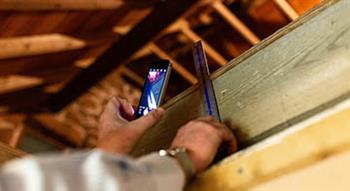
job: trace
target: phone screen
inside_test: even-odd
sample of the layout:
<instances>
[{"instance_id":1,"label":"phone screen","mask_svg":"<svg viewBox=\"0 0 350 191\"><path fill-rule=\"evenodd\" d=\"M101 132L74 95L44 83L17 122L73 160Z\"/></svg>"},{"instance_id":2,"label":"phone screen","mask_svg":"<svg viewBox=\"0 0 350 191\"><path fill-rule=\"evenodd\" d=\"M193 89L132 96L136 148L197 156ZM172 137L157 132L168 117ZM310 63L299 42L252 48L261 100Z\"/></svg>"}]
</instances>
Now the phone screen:
<instances>
[{"instance_id":1,"label":"phone screen","mask_svg":"<svg viewBox=\"0 0 350 191\"><path fill-rule=\"evenodd\" d=\"M152 110L158 108L162 100L163 96L165 92L165 88L170 72L170 65L169 61L163 61L156 63L152 64L148 71L140 102L137 110L135 116L138 117L145 115Z\"/></svg>"}]
</instances>

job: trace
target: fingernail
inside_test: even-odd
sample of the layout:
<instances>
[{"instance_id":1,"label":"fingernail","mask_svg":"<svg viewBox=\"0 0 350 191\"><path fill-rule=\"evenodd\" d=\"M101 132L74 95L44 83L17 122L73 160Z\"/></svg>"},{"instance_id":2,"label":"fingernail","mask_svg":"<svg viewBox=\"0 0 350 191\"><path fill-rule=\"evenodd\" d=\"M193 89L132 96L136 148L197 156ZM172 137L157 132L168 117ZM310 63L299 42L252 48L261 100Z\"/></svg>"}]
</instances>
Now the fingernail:
<instances>
[{"instance_id":1,"label":"fingernail","mask_svg":"<svg viewBox=\"0 0 350 191\"><path fill-rule=\"evenodd\" d=\"M163 116L165 112L164 109L160 108L156 108L158 109L155 109L148 113L149 114L154 113L157 117L158 118L159 118Z\"/></svg>"}]
</instances>

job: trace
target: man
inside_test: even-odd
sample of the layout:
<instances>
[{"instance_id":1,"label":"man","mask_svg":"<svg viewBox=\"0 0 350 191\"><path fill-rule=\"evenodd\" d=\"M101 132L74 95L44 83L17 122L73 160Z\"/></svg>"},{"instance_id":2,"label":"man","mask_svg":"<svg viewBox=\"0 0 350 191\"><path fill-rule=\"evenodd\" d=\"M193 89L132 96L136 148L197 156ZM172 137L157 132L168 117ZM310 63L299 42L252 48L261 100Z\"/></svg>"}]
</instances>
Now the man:
<instances>
[{"instance_id":1,"label":"man","mask_svg":"<svg viewBox=\"0 0 350 191\"><path fill-rule=\"evenodd\" d=\"M134 111L132 105L123 99L113 98L107 105L100 118L97 149L89 151L77 151L69 155L55 154L39 156L33 156L7 163L0 171L0 191L42 191L46 190L53 191L96 191L100 190L115 191L178 191L182 190L186 182L191 176L204 170L213 160L218 148L223 141L229 143L232 152L236 150L236 141L230 130L223 124L216 121L211 117L202 117L189 122L180 128L171 145L170 150L150 154L137 159L133 159L127 156L141 136L150 128L160 121L166 112L161 108L157 109L138 119L133 120Z\"/></svg>"}]
</instances>

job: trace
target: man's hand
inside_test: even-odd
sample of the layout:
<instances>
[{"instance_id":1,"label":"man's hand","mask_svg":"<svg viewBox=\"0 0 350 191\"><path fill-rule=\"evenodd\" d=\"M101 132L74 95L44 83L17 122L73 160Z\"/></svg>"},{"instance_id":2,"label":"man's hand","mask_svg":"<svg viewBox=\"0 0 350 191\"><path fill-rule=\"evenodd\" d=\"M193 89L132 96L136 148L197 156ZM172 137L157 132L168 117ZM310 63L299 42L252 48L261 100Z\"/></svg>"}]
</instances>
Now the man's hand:
<instances>
[{"instance_id":1,"label":"man's hand","mask_svg":"<svg viewBox=\"0 0 350 191\"><path fill-rule=\"evenodd\" d=\"M134 120L134 110L131 104L126 101L128 100L117 98L112 98L107 104L100 118L99 125L99 130L97 147L105 151L115 153L128 154L132 149L138 140L146 131L157 123L164 116L165 112L162 108L157 109L150 112L146 115L138 119Z\"/></svg>"},{"instance_id":2,"label":"man's hand","mask_svg":"<svg viewBox=\"0 0 350 191\"><path fill-rule=\"evenodd\" d=\"M236 139L230 130L222 123L217 122L213 117L204 117L191 121L179 129L175 138L172 143L171 147L174 148L186 148L190 157L192 161L194 173L202 172L213 160L221 143L224 142L228 143L230 146L230 152L236 151L237 147Z\"/></svg>"}]
</instances>

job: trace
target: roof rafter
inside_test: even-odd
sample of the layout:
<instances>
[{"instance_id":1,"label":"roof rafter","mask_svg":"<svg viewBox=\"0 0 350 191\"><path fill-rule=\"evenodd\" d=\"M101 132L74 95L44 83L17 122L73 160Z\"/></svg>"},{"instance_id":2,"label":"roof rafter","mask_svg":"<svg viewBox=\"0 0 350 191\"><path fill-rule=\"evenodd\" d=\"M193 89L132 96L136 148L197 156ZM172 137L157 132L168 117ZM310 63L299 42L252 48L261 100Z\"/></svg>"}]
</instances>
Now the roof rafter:
<instances>
[{"instance_id":1,"label":"roof rafter","mask_svg":"<svg viewBox=\"0 0 350 191\"><path fill-rule=\"evenodd\" d=\"M137 6L135 7L149 6L155 3L155 0L148 1L134 0L76 0L52 0L48 1L36 0L0 0L0 10L11 10L30 11L59 10L111 10L119 8L124 5Z\"/></svg>"},{"instance_id":2,"label":"roof rafter","mask_svg":"<svg viewBox=\"0 0 350 191\"><path fill-rule=\"evenodd\" d=\"M121 64L136 52L152 40L165 28L171 24L180 16L186 12L186 11L199 0L174 0L170 1L160 2L147 17L146 17L127 34L124 36L110 48L92 64L81 72L59 92L50 97L49 102L52 111L59 111L94 85L115 68Z\"/></svg>"}]
</instances>

